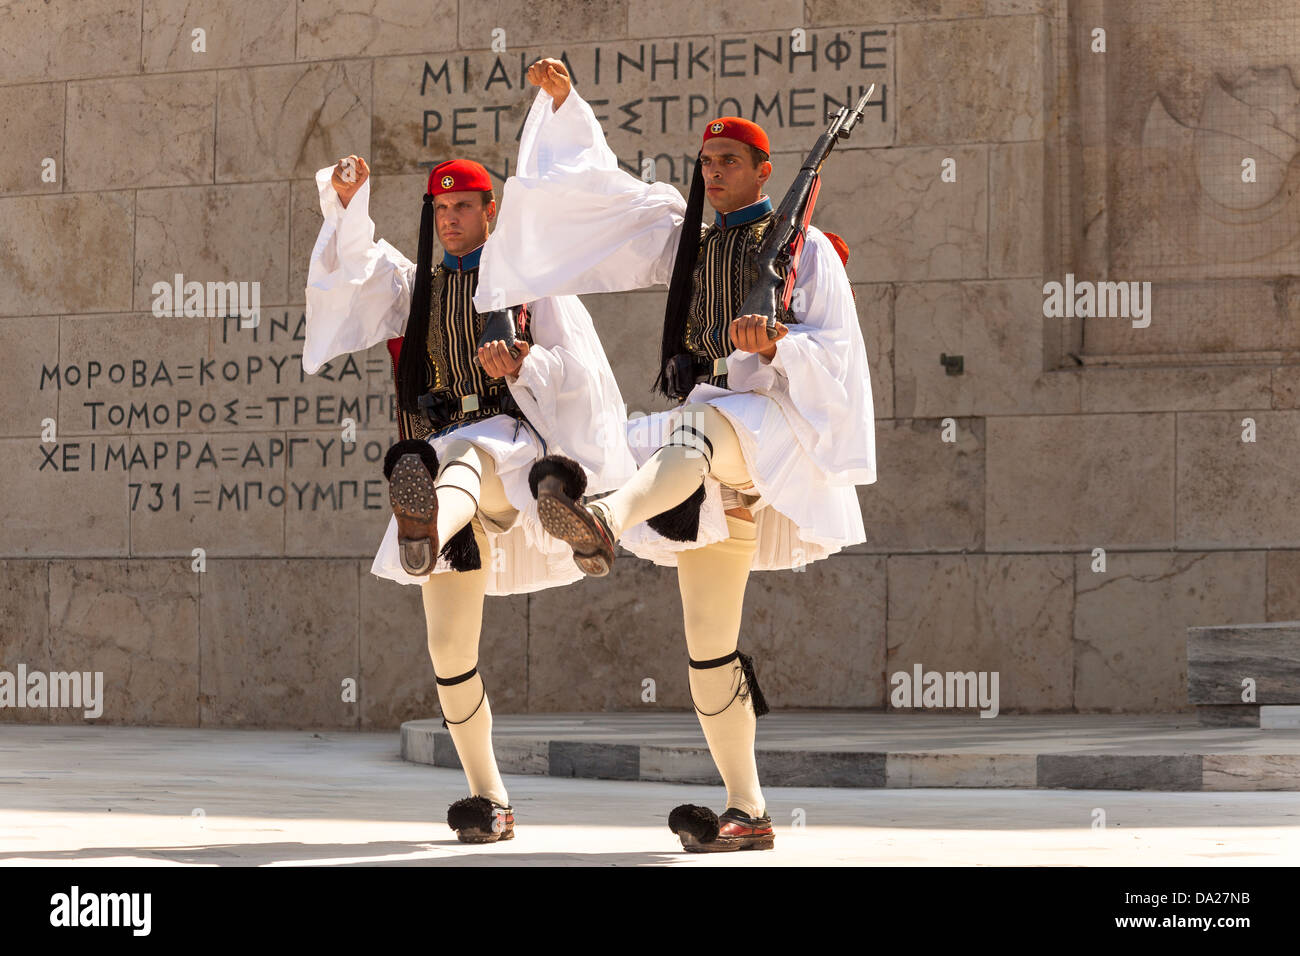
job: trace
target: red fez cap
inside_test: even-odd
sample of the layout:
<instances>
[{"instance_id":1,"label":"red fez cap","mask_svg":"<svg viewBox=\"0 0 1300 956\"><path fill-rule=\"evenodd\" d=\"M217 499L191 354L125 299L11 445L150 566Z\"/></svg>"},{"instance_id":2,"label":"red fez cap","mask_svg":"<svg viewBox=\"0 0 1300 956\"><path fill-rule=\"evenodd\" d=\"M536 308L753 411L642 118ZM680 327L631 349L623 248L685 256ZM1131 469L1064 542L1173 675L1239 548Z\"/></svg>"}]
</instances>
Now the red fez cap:
<instances>
[{"instance_id":1,"label":"red fez cap","mask_svg":"<svg viewBox=\"0 0 1300 956\"><path fill-rule=\"evenodd\" d=\"M771 153L768 137L761 127L751 121L738 117L727 116L718 118L707 124L703 137L703 143L714 137L721 137L733 139L757 148L766 153Z\"/></svg>"},{"instance_id":2,"label":"red fez cap","mask_svg":"<svg viewBox=\"0 0 1300 956\"><path fill-rule=\"evenodd\" d=\"M482 165L473 161L460 159L446 161L434 167L429 177L426 193L433 196L452 191L491 191L493 187L488 173Z\"/></svg>"},{"instance_id":3,"label":"red fez cap","mask_svg":"<svg viewBox=\"0 0 1300 956\"><path fill-rule=\"evenodd\" d=\"M841 259L843 264L847 267L847 262L849 255L849 248L846 242L838 235L832 232L823 230L823 233L831 243L837 253Z\"/></svg>"}]
</instances>

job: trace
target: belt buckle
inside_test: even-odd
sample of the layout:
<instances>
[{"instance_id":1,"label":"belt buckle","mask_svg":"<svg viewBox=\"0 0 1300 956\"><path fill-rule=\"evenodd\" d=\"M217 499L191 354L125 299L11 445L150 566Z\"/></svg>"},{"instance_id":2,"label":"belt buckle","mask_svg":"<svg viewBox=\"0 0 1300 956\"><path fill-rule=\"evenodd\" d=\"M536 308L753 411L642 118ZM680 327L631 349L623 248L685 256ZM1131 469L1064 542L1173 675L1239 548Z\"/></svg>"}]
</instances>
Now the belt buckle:
<instances>
[{"instance_id":1,"label":"belt buckle","mask_svg":"<svg viewBox=\"0 0 1300 956\"><path fill-rule=\"evenodd\" d=\"M727 367L726 360L726 356L715 358L713 365L712 375L717 376L726 374Z\"/></svg>"},{"instance_id":2,"label":"belt buckle","mask_svg":"<svg viewBox=\"0 0 1300 956\"><path fill-rule=\"evenodd\" d=\"M461 409L462 413L470 413L476 411L480 408L479 397L477 393L471 393L461 397Z\"/></svg>"}]
</instances>

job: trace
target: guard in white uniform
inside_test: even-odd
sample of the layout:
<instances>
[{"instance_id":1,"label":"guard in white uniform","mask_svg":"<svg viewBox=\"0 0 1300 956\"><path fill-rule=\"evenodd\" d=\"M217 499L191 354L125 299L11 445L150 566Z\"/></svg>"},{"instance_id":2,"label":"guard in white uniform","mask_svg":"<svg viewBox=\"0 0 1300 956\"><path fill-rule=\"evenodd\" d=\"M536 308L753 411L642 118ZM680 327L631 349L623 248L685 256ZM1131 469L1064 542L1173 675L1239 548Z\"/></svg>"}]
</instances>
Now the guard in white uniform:
<instances>
[{"instance_id":1,"label":"guard in white uniform","mask_svg":"<svg viewBox=\"0 0 1300 956\"><path fill-rule=\"evenodd\" d=\"M688 204L669 184L645 183L621 171L590 108L574 90L562 62L544 59L530 68L530 81L541 87L523 129L517 175L505 184L503 242L485 251L482 272L503 303L514 303L545 295L614 291L670 283L657 388L684 404L630 423L629 442L641 468L630 481L603 499L580 501L577 463L552 454L534 468L543 525L572 545L577 564L588 574L607 574L618 543L655 563L678 566L690 663L690 687L701 725L727 789L727 809L720 819L704 807L675 808L668 822L689 850L769 849L773 839L754 760L755 717L766 711L750 660L737 649L744 591L750 571L799 568L866 539L855 486L876 481L874 417L866 352L844 263L824 234L809 226L797 261L790 313L778 316L776 340L767 339L766 317L736 314L756 276L755 253L774 215L762 187L771 173L767 135L754 122L724 116L706 125ZM716 211L713 224L696 233L705 196Z\"/></svg>"},{"instance_id":2,"label":"guard in white uniform","mask_svg":"<svg viewBox=\"0 0 1300 956\"><path fill-rule=\"evenodd\" d=\"M529 482L529 469L549 451L572 457L594 491L618 487L636 466L626 444L625 406L590 317L575 296L529 297L525 313L478 312L479 260L496 237L486 233L497 212L487 171L477 163L456 159L434 167L424 199L418 265L382 239L376 242L368 208L370 184L364 161L354 156L316 174L324 222L313 251L308 277L303 368L312 375L334 356L365 349L387 340L394 359L400 441L389 450L384 466L394 510L371 572L403 584L422 585L430 652L443 716L466 773L471 795L449 807L448 822L464 843L512 839L514 818L492 749L490 707L477 665L484 596L527 593L579 580L568 545L545 532ZM445 251L439 264L432 263L434 228ZM504 314L510 320L500 339L492 322Z\"/></svg>"}]
</instances>

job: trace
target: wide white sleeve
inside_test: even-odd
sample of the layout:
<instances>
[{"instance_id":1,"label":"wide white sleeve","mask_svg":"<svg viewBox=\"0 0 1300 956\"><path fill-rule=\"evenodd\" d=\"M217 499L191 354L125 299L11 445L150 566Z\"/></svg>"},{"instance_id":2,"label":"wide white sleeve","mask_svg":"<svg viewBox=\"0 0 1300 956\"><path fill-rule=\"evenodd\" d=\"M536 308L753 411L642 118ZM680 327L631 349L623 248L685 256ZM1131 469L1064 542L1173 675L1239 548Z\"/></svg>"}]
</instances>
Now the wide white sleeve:
<instances>
[{"instance_id":1,"label":"wide white sleeve","mask_svg":"<svg viewBox=\"0 0 1300 956\"><path fill-rule=\"evenodd\" d=\"M539 300L530 304L533 343L516 377L507 377L507 386L529 420L548 443L547 451L575 458L588 473L588 493L611 490L623 484L637 468L626 443L626 407L589 314L575 296Z\"/></svg>"},{"instance_id":2,"label":"wide white sleeve","mask_svg":"<svg viewBox=\"0 0 1300 956\"><path fill-rule=\"evenodd\" d=\"M330 183L333 166L316 172L323 222L311 255L305 295L305 337L301 361L305 373L314 374L329 360L346 353L364 350L378 343L403 334L409 312L410 292L416 266L385 240L374 241L375 226L368 213L370 178L365 181L345 209Z\"/></svg>"},{"instance_id":3,"label":"wide white sleeve","mask_svg":"<svg viewBox=\"0 0 1300 956\"><path fill-rule=\"evenodd\" d=\"M474 304L482 312L544 297L628 290L669 282L686 204L679 191L665 183L647 183L621 170L588 103L573 89L558 110L552 110L553 97L539 89L522 131L516 174L505 182L497 227L486 243L480 263L480 280Z\"/></svg>"},{"instance_id":4,"label":"wide white sleeve","mask_svg":"<svg viewBox=\"0 0 1300 956\"><path fill-rule=\"evenodd\" d=\"M796 429L807 452L826 473L830 484L870 484L876 480L874 411L867 355L848 278L833 247L820 231L810 226L797 269L792 310L802 321L788 326L789 332L776 343L776 353L770 363L757 354L735 350L727 358L728 386L735 390L757 389L779 393L797 415Z\"/></svg>"}]
</instances>

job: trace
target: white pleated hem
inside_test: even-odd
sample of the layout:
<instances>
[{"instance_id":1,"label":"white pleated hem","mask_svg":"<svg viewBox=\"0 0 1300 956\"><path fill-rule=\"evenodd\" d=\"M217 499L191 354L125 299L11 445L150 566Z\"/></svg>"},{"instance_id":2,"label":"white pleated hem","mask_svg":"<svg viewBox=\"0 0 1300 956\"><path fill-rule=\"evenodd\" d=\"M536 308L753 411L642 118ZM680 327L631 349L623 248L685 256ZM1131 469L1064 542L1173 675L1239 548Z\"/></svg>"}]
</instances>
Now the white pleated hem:
<instances>
[{"instance_id":1,"label":"white pleated hem","mask_svg":"<svg viewBox=\"0 0 1300 956\"><path fill-rule=\"evenodd\" d=\"M456 439L472 441L492 457L509 501L519 512L511 527L499 532L483 521L491 554L479 556L487 573L486 595L523 594L576 582L584 576L573 560L571 546L545 532L528 484L528 475L534 462L544 454L532 431L504 414L465 425L431 441L440 458L446 445ZM400 565L396 518L390 515L387 529L371 568L371 574L403 584L424 584L430 575L410 576ZM431 574L455 573L443 556L439 555Z\"/></svg>"},{"instance_id":2,"label":"white pleated hem","mask_svg":"<svg viewBox=\"0 0 1300 956\"><path fill-rule=\"evenodd\" d=\"M860 506L854 485L833 484L800 444L777 400L759 391L737 392L701 383L694 388L686 401L708 403L724 414L736 430L754 488L768 504L754 513L758 543L751 571L798 569L843 549L866 541ZM625 530L618 542L629 551L660 566L676 567L678 553L711 544L729 537L719 481L706 475L697 539L684 542L664 538L643 522ZM681 417L680 407L629 420L629 442L639 467L665 441Z\"/></svg>"}]
</instances>

